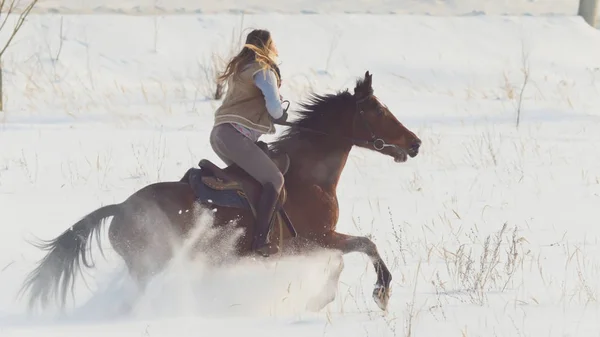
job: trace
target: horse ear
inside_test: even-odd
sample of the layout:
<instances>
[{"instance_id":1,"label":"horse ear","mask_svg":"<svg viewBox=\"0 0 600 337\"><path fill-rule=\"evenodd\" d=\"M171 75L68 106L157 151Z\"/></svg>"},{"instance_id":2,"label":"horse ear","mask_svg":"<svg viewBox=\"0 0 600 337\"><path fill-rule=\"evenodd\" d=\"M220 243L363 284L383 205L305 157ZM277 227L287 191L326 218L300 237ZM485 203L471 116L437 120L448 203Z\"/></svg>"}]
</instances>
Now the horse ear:
<instances>
[{"instance_id":1,"label":"horse ear","mask_svg":"<svg viewBox=\"0 0 600 337\"><path fill-rule=\"evenodd\" d=\"M366 71L366 72L363 79L358 81L356 86L354 90L355 94L355 96L359 99L363 98L373 93L372 84L372 76L369 71Z\"/></svg>"},{"instance_id":2,"label":"horse ear","mask_svg":"<svg viewBox=\"0 0 600 337\"><path fill-rule=\"evenodd\" d=\"M365 76L365 84L369 86L370 88L372 85L372 76L369 71L366 71Z\"/></svg>"}]
</instances>

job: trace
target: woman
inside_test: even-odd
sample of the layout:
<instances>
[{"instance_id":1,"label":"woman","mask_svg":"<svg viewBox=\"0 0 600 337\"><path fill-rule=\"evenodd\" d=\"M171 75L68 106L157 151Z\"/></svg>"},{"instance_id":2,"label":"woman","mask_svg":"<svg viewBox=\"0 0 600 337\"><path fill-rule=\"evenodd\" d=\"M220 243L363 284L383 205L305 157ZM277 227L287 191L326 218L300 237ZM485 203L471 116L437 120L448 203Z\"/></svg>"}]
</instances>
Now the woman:
<instances>
[{"instance_id":1,"label":"woman","mask_svg":"<svg viewBox=\"0 0 600 337\"><path fill-rule=\"evenodd\" d=\"M252 249L265 256L276 253L279 248L267 241L270 220L273 215L280 193L284 184L284 177L270 158L256 143L261 135L275 133L273 121L280 122L287 120L287 113L283 110L279 93L281 82L279 69L275 63L278 52L270 33L265 30L254 30L248 34L244 47L227 65L219 80L227 81L228 89L222 104L215 113L215 123L210 136L210 142L214 151L227 165L236 164L262 184L262 192L257 208L256 226Z\"/></svg>"}]
</instances>

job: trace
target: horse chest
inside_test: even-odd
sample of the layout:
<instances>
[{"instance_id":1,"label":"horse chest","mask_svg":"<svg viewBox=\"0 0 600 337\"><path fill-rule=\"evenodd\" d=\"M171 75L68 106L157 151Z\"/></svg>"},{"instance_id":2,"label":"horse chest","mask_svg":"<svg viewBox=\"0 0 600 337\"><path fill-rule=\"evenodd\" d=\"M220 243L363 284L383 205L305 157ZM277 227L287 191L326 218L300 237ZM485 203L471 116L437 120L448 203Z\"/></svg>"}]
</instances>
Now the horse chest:
<instances>
[{"instance_id":1,"label":"horse chest","mask_svg":"<svg viewBox=\"0 0 600 337\"><path fill-rule=\"evenodd\" d=\"M317 185L313 185L306 188L302 200L298 200L294 208L299 211L299 216L297 221L303 221L302 227L309 229L309 231L316 234L328 232L335 228L339 217L339 205L336 195L328 190Z\"/></svg>"}]
</instances>

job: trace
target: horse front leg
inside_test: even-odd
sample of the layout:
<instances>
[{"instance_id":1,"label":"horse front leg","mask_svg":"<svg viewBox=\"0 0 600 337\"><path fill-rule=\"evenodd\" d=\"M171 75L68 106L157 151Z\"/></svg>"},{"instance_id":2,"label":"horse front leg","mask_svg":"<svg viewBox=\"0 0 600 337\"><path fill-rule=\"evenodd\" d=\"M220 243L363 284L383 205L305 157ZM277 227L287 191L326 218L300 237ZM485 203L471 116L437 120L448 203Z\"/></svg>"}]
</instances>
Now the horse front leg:
<instances>
[{"instance_id":1,"label":"horse front leg","mask_svg":"<svg viewBox=\"0 0 600 337\"><path fill-rule=\"evenodd\" d=\"M391 274L379 253L376 245L369 239L365 237L352 236L335 232L329 232L316 241L325 248L339 250L344 254L358 252L366 254L370 259L373 264L375 271L377 275L377 279L373 293L373 298L375 302L381 310L386 310L390 295L390 285L392 278Z\"/></svg>"}]
</instances>

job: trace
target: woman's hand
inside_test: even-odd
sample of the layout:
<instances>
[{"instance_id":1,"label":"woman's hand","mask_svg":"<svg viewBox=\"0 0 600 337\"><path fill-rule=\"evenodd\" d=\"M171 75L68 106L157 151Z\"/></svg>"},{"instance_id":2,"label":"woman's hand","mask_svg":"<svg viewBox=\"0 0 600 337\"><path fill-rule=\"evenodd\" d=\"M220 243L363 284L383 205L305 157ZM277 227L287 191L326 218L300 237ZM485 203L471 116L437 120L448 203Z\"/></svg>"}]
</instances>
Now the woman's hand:
<instances>
[{"instance_id":1,"label":"woman's hand","mask_svg":"<svg viewBox=\"0 0 600 337\"><path fill-rule=\"evenodd\" d=\"M288 115L287 111L284 111L282 116L281 117L277 119L271 118L274 124L285 125L286 125L285 122L287 121Z\"/></svg>"}]
</instances>

